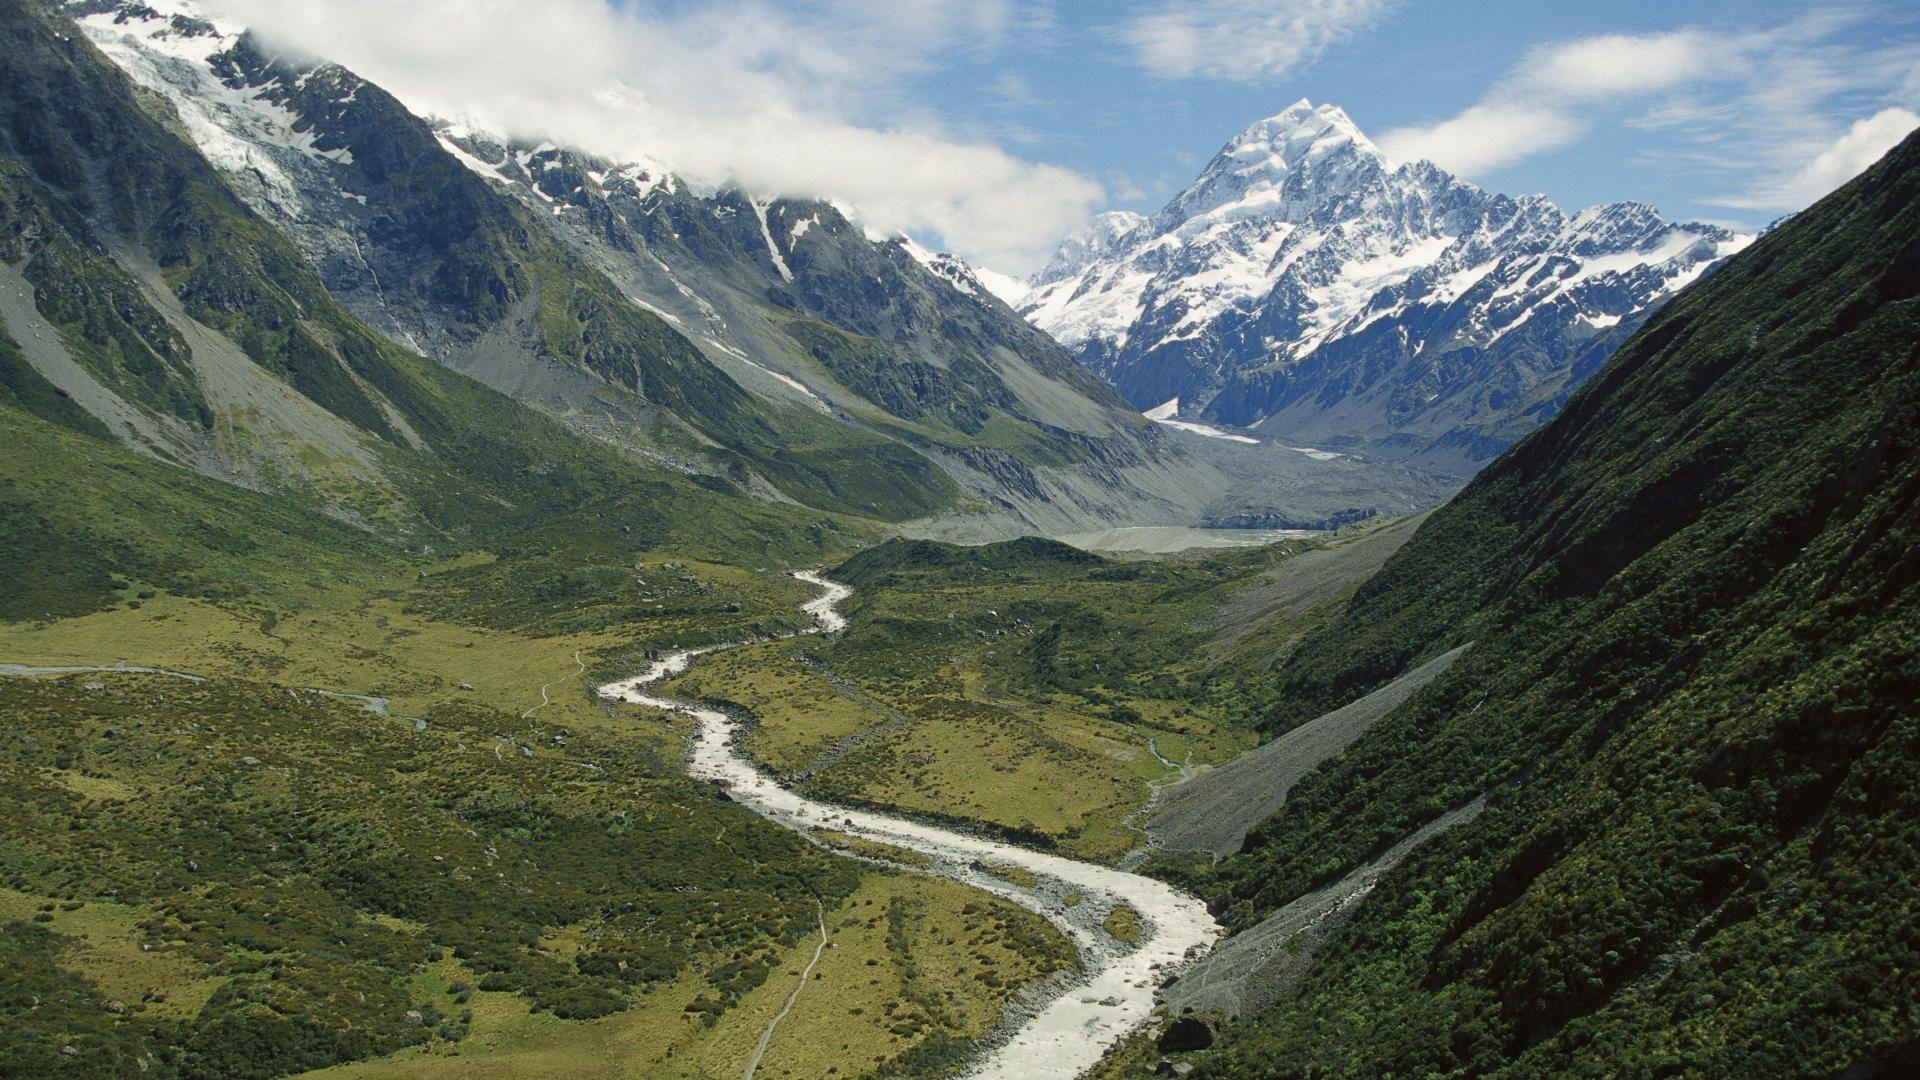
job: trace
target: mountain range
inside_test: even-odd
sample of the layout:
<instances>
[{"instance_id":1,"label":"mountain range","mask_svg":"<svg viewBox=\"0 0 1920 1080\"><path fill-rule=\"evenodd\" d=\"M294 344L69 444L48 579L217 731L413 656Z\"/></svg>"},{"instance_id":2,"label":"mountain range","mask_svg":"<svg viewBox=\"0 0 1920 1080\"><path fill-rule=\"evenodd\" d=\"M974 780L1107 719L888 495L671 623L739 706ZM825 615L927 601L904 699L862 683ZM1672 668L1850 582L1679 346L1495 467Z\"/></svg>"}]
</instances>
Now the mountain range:
<instances>
[{"instance_id":1,"label":"mountain range","mask_svg":"<svg viewBox=\"0 0 1920 1080\"><path fill-rule=\"evenodd\" d=\"M827 201L755 197L734 187L696 188L656 163L622 163L415 116L387 92L336 64L285 58L243 28L207 18L187 0L88 2L68 6L84 32L223 176L249 208L283 232L334 299L365 326L601 441L687 474L720 476L762 496L892 521L944 518L938 528L966 535L1085 529L1123 522L1316 524L1376 511L1407 511L1445 492L1445 479L1369 462L1228 454L1145 423L1107 384L999 301L963 267L899 238L878 239Z\"/></svg>"},{"instance_id":2,"label":"mountain range","mask_svg":"<svg viewBox=\"0 0 1920 1080\"><path fill-rule=\"evenodd\" d=\"M1486 191L1423 161L1394 165L1338 107L1301 101L1233 138L1190 185L1153 216L1109 212L1063 243L1051 263L1025 284L1004 290L1020 311L1115 385L1135 407L1296 445L1386 457L1465 477L1550 415L1660 304L1752 239L1709 224L1672 224L1644 203L1607 203L1570 216L1542 196L1511 197Z\"/></svg>"}]
</instances>

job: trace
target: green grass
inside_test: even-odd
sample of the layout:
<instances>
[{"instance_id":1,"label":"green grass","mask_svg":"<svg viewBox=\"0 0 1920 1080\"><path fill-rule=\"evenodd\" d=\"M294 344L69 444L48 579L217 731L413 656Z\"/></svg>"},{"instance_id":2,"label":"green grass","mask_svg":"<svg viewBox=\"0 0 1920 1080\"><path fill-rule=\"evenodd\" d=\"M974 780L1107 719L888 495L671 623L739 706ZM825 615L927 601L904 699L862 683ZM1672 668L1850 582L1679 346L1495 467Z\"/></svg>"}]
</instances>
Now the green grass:
<instances>
[{"instance_id":1,"label":"green grass","mask_svg":"<svg viewBox=\"0 0 1920 1080\"><path fill-rule=\"evenodd\" d=\"M1122 905L1117 907L1103 920L1102 927L1110 935L1120 942L1131 944L1138 942L1142 936L1144 925L1139 913L1129 906Z\"/></svg>"},{"instance_id":2,"label":"green grass","mask_svg":"<svg viewBox=\"0 0 1920 1080\"><path fill-rule=\"evenodd\" d=\"M1015 864L984 864L981 868L987 873L1022 888L1032 889L1037 886L1037 878L1029 871Z\"/></svg>"},{"instance_id":3,"label":"green grass","mask_svg":"<svg viewBox=\"0 0 1920 1080\"><path fill-rule=\"evenodd\" d=\"M931 857L916 851L829 830L816 830L811 833L813 838L835 849L859 856L893 863L905 867L924 870L931 868L935 863Z\"/></svg>"},{"instance_id":4,"label":"green grass","mask_svg":"<svg viewBox=\"0 0 1920 1080\"><path fill-rule=\"evenodd\" d=\"M417 619L390 595L361 603L289 617L266 635L207 600L168 600L35 626L6 626L0 656L43 663L108 662L120 656L217 672L207 684L124 673L0 681L17 739L2 767L17 809L0 835L0 919L17 919L7 956L31 963L33 993L67 984L72 1006L10 1048L9 1067L92 1069L142 1056L166 1069L283 1070L406 1050L401 1070L512 1068L531 1061L583 1063L660 1025L680 1035L642 1044L699 1061L734 1061L788 957L806 951L813 901L875 890L910 901L894 956L878 971L833 952L812 1001L872 1014L816 1047L795 1024L795 1076L919 1054L945 1060L986 1028L1021 981L1072 959L1070 947L1037 917L952 883L895 877L832 857L679 776L680 727L649 716L608 716L586 699L569 646L592 651L593 635L538 640ZM292 688L308 684L391 694L391 716ZM922 991L914 1013L895 1014L903 982L968 992ZM319 1024L353 1026L356 1039L318 1041ZM632 1059L635 1075L669 1067L665 1057ZM894 852L847 844L856 853L914 865ZM75 1016L112 1018L96 1040ZM357 965L349 978L331 944L337 937ZM427 1022L386 1024L412 1010Z\"/></svg>"},{"instance_id":5,"label":"green grass","mask_svg":"<svg viewBox=\"0 0 1920 1080\"><path fill-rule=\"evenodd\" d=\"M812 895L843 896L857 884L857 871L703 793L642 741L611 731L586 732L453 701L423 712L424 725L266 683L221 678L198 684L160 676L101 675L5 682L19 744L5 763L15 807L6 826L6 885L19 892L91 901L106 896L142 910L140 942L223 981L177 1036L165 1025L129 1027L153 1054L181 1040L168 1059L185 1071L283 1070L390 1051L432 1035L405 1021L408 975L443 951L467 962L486 989L513 991L564 1020L622 1011L635 994L696 964L717 968L783 946L811 923ZM593 945L566 963L539 945L555 929L592 926ZM30 1039L14 1065L57 1050ZM105 781L111 787L77 788L69 773ZM723 1001L751 986L730 982L715 988ZM326 1033L344 1024L360 1033L346 1042ZM732 843L714 846L710 836L725 829Z\"/></svg>"},{"instance_id":6,"label":"green grass","mask_svg":"<svg viewBox=\"0 0 1920 1080\"><path fill-rule=\"evenodd\" d=\"M23 975L0 1009L19 1017L35 997L46 1004L7 1046L5 1069L41 1076L119 1071L272 1073L400 1054L394 1067L511 1072L524 1061L600 1062L611 1039L637 1074L659 1075L676 1050L712 1046L690 1059L732 1061L783 962L806 942L816 894L832 905L889 874L827 852L714 796L679 773L684 723L604 710L587 692L592 679L633 671L648 650L797 628L806 588L779 571L790 560L821 561L859 535L815 514L737 504L721 493L637 484L598 511L553 517L451 559L412 553L274 498L227 487L0 407L8 438L31 453L5 458L5 495L22 580L76 603L0 624L0 661L49 665L135 663L212 676L206 684L122 674L0 681L13 736L2 767L16 802L0 837L6 960ZM892 1019L801 1057L843 1069L879 1059L945 1060L979 1032L1023 979L1070 954L1053 930L995 906L911 922L904 939L941 986L964 976L971 996L919 1011L910 1032ZM389 717L304 688L389 697ZM982 894L952 885L939 904L964 909ZM955 953L946 939L963 925L981 944Z\"/></svg>"},{"instance_id":7,"label":"green grass","mask_svg":"<svg viewBox=\"0 0 1920 1080\"><path fill-rule=\"evenodd\" d=\"M672 683L673 691L698 699L721 702L752 715L756 721L743 738L753 757L775 771L788 774L801 772L843 739L887 724L893 718L878 705L836 683L825 670L807 661L806 646L796 642L779 641L750 646L709 657Z\"/></svg>"},{"instance_id":8,"label":"green grass","mask_svg":"<svg viewBox=\"0 0 1920 1080\"><path fill-rule=\"evenodd\" d=\"M516 1006L518 1000L477 990L468 995L472 1029L459 1043L428 1043L375 1061L328 1070L328 1076L469 1077L571 1075L626 1077L705 1077L739 1074L761 1033L800 985L793 1010L775 1030L758 1075L782 1077L936 1074L961 1058L995 1021L1013 990L1025 980L1073 965L1071 950L1041 919L1018 907L948 881L914 875L876 874L824 912L829 945L804 985L800 979L818 941L817 931L766 960L766 978L727 1011L708 1011L712 987L703 977L687 977L653 990L629 1011L594 1021L567 1024ZM445 987L450 976L432 967L417 980L424 988Z\"/></svg>"},{"instance_id":9,"label":"green grass","mask_svg":"<svg viewBox=\"0 0 1920 1080\"><path fill-rule=\"evenodd\" d=\"M0 440L9 450L0 456L0 618L22 619L79 614L127 602L143 589L238 600L276 591L295 604L319 582L353 573L357 567L390 570L400 564L399 553L368 535L278 500L166 466L0 406Z\"/></svg>"},{"instance_id":10,"label":"green grass","mask_svg":"<svg viewBox=\"0 0 1920 1080\"><path fill-rule=\"evenodd\" d=\"M593 679L634 671L648 650L797 629L806 588L780 571L793 562L827 562L860 532L814 513L752 505L689 485L632 483L623 495L513 531L496 529L453 558L407 550L272 497L228 487L0 407L0 432L27 451L0 464L26 618L0 622L0 662L49 665L134 663L211 676L205 684L128 673L0 681L11 737L0 767L14 801L0 836L0 955L21 976L0 1003L11 1029L0 1071L53 1076L108 1072L274 1074L362 1059L396 1071L513 1074L536 1063L573 1074L613 1052L633 1075L700 1074L713 1061L733 1070L789 989L778 976L809 943L816 895L834 911L859 889L902 900L902 950L803 1001L894 1000L910 973L916 1012L849 1004L874 1017L830 1045L789 1047L795 1074L953 1060L1025 979L1071 959L1070 947L1047 925L958 885L905 878L815 846L723 800L680 774L685 722L604 709L587 690ZM307 688L387 697L387 717Z\"/></svg>"},{"instance_id":11,"label":"green grass","mask_svg":"<svg viewBox=\"0 0 1920 1080\"><path fill-rule=\"evenodd\" d=\"M1176 775L1161 757L1178 765L1223 763L1251 744L1244 726L1254 678L1282 644L1269 635L1238 635L1202 624L1221 604L1313 544L1292 542L1263 549L1120 563L1045 540L1028 539L973 548L899 539L864 551L830 571L859 590L847 606L851 628L838 640L773 643L712 658L670 685L674 694L732 704L756 718L746 738L748 752L821 798L986 825L1014 838L1098 858L1116 858L1140 840L1123 822L1151 796L1150 784ZM1318 614L1281 619L1296 633Z\"/></svg>"}]
</instances>

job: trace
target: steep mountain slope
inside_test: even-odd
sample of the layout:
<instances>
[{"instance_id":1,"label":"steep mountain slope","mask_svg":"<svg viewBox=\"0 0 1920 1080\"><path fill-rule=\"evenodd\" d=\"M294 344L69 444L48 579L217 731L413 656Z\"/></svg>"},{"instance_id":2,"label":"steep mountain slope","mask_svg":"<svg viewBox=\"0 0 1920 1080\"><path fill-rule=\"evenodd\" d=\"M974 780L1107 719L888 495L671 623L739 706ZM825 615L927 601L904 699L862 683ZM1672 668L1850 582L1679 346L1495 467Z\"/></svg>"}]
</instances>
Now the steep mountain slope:
<instances>
[{"instance_id":1,"label":"steep mountain slope","mask_svg":"<svg viewBox=\"0 0 1920 1080\"><path fill-rule=\"evenodd\" d=\"M139 91L60 16L20 0L5 0L0 27L9 62L0 71L0 373L7 403L57 424L350 523L385 544L446 550L482 545L569 514L614 513L632 529L635 506L646 506L638 537L669 535L687 519L704 519L714 536L742 534L713 524L715 514L750 533L796 537L829 525L819 513L750 497L747 488L719 478L694 479L570 432L545 416L376 334L334 302L291 243L229 190L224 176L137 101ZM89 532L58 492L78 475L48 466L47 484L8 488L5 510L23 552ZM135 557L118 541L85 547L96 571L137 570L155 581L171 575L165 555ZM202 521L202 540L253 547L237 524ZM75 593L83 607L100 599L91 586ZM886 482L885 474L872 469L854 482ZM165 534L173 527L146 522L136 529Z\"/></svg>"},{"instance_id":2,"label":"steep mountain slope","mask_svg":"<svg viewBox=\"0 0 1920 1080\"><path fill-rule=\"evenodd\" d=\"M1314 973L1205 1062L1206 1075L1504 1073L1508 1074L1895 1075L1912 1069L1920 1041L1916 864L1920 859L1920 711L1920 188L1920 137L1911 137L1869 172L1774 231L1658 312L1552 420L1485 470L1277 671L1276 734L1467 641L1474 647L1340 759L1296 786L1287 805L1202 884L1239 927L1357 866L1447 810L1486 796L1485 814L1440 836L1381 881Z\"/></svg>"},{"instance_id":3,"label":"steep mountain slope","mask_svg":"<svg viewBox=\"0 0 1920 1080\"><path fill-rule=\"evenodd\" d=\"M1338 107L1302 102L1249 128L1225 146L1196 181L1152 218L1110 213L1067 242L1020 302L1020 310L1110 380L1141 410L1177 401L1178 416L1241 426L1292 444L1385 454L1465 476L1548 415L1660 302L1747 241L1710 225L1671 225L1644 204L1607 204L1570 217L1540 196L1513 198L1485 192L1423 161L1395 168Z\"/></svg>"},{"instance_id":4,"label":"steep mountain slope","mask_svg":"<svg viewBox=\"0 0 1920 1080\"><path fill-rule=\"evenodd\" d=\"M876 241L827 203L758 199L736 190L697 191L656 164L606 162L547 144L521 143L413 116L386 92L333 64L288 61L239 28L203 19L187 1L70 4L84 31L132 77L170 105L185 131L257 211L284 227L335 297L372 327L597 437L819 506L901 520L959 506L1019 531L1137 520L1195 522L1243 482L1240 473L1185 453L1184 442L1151 425L969 275L898 240ZM1313 519L1358 506L1404 508L1399 489L1440 491L1439 483L1395 477L1390 500L1360 489L1325 504L1307 498L1288 513ZM1298 463L1295 472L1346 474Z\"/></svg>"},{"instance_id":5,"label":"steep mountain slope","mask_svg":"<svg viewBox=\"0 0 1920 1080\"><path fill-rule=\"evenodd\" d=\"M525 467L537 462L567 481L610 464L541 418L373 334L335 304L284 239L237 200L206 161L135 106L133 88L87 44L30 5L9 1L0 24L8 60L0 79L0 305L20 405L173 462L252 487L277 489L341 517L400 535L416 530L469 530L526 511L514 505L538 486ZM492 502L472 498L479 486L490 490Z\"/></svg>"},{"instance_id":6,"label":"steep mountain slope","mask_svg":"<svg viewBox=\"0 0 1920 1080\"><path fill-rule=\"evenodd\" d=\"M323 283L356 314L406 348L424 352L603 441L679 468L722 475L767 494L829 509L889 517L912 517L949 504L958 492L935 466L908 448L766 402L743 389L661 318L632 303L607 279L559 243L531 209L499 196L443 150L428 129L384 92L335 67L284 64L243 34L221 32L185 4L88 4L69 6L91 38L144 87L159 90L145 104L202 151L254 210L286 231Z\"/></svg>"}]
</instances>

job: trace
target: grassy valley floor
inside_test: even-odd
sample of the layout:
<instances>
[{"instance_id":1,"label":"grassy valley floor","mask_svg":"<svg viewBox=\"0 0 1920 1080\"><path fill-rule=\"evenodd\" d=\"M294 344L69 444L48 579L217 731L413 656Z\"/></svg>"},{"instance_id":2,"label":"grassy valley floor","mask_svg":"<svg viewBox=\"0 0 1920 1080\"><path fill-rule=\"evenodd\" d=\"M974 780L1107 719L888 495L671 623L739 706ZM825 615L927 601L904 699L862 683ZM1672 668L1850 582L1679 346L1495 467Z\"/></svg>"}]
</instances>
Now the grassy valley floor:
<instances>
[{"instance_id":1,"label":"grassy valley floor","mask_svg":"<svg viewBox=\"0 0 1920 1080\"><path fill-rule=\"evenodd\" d=\"M1304 590L1292 571L1392 532L1193 557L1118 563L1038 540L970 549L901 541L870 547L872 525L659 479L597 494L512 528L384 540L265 495L208 481L0 410L0 433L35 452L0 461L8 565L0 575L0 708L10 734L0 764L11 808L0 828L0 1011L9 1021L0 1074L277 1075L332 1066L454 1075L738 1075L782 1009L759 1064L760 1076L942 1075L997 1023L1019 988L1075 962L1068 942L1041 918L977 890L855 857L890 854L785 832L684 776L685 720L602 705L589 688L640 667L652 651L775 636L802 627L808 589L783 568L827 565L859 589L846 636L772 643L713 655L670 693L733 700L756 713L752 751L817 795L946 816L1096 859L1114 860L1138 839L1126 822L1159 783L1244 750L1253 679L1354 580L1323 572ZM1217 621L1235 603L1259 618Z\"/></svg>"},{"instance_id":2,"label":"grassy valley floor","mask_svg":"<svg viewBox=\"0 0 1920 1080\"><path fill-rule=\"evenodd\" d=\"M737 1076L781 1008L793 1004L766 1042L759 1076L935 1074L994 1026L1021 985L1076 963L1069 943L1039 916L972 888L835 854L727 802L680 771L685 720L600 704L590 685L643 663L646 651L793 630L809 590L769 565L735 566L580 537L426 562L378 554L305 568L250 560L253 586L243 597L177 593L117 574L93 612L0 624L0 707L10 735L0 768L12 808L0 828L0 958L15 975L0 996L8 1024L0 1074L274 1075L353 1062L384 1075Z\"/></svg>"},{"instance_id":3,"label":"grassy valley floor","mask_svg":"<svg viewBox=\"0 0 1920 1080\"><path fill-rule=\"evenodd\" d=\"M7 627L0 650L11 664L163 667L207 679L112 671L0 679L14 742L4 766L14 812L3 830L6 955L23 977L20 1040L9 1040L7 1068L87 1074L120 1062L269 1074L371 1054L403 1075L733 1075L797 983L825 912L829 948L767 1048L761 1076L863 1075L888 1062L937 1064L992 1027L1011 992L1030 978L1074 963L1070 946L1038 916L964 886L835 857L722 801L678 773L684 725L655 714L611 713L591 699L582 673L673 634L668 624L531 639L417 615L435 576L390 590L344 591L338 605L262 623L213 602L163 596L81 618ZM747 616L757 591L786 600L787 580L738 577L729 593ZM373 704L320 691L379 694Z\"/></svg>"},{"instance_id":4,"label":"grassy valley floor","mask_svg":"<svg viewBox=\"0 0 1920 1080\"><path fill-rule=\"evenodd\" d=\"M753 717L748 753L816 798L985 825L1010 837L1098 861L1114 861L1143 840L1132 819L1159 786L1232 759L1255 745L1245 718L1258 706L1258 675L1412 530L1385 523L1324 540L1292 540L1257 549L1118 562L1034 538L972 549L899 539L861 553L831 572L856 588L844 637L773 642L710 657L665 688L675 697L719 702ZM1246 615L1223 621L1223 609Z\"/></svg>"}]
</instances>

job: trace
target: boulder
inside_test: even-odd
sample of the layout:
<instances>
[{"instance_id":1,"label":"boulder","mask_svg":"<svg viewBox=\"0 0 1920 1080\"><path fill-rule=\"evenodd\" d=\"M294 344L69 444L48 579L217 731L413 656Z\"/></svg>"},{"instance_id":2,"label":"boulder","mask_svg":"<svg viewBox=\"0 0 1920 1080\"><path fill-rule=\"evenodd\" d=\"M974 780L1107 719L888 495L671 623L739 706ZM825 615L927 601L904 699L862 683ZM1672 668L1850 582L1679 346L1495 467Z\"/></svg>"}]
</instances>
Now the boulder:
<instances>
[{"instance_id":1,"label":"boulder","mask_svg":"<svg viewBox=\"0 0 1920 1080\"><path fill-rule=\"evenodd\" d=\"M1196 1015L1186 1015L1171 1023L1159 1038L1158 1047L1162 1052L1173 1053L1186 1052L1204 1049L1213 1043L1215 1034L1208 1020Z\"/></svg>"}]
</instances>

